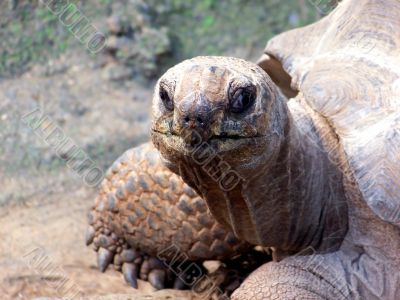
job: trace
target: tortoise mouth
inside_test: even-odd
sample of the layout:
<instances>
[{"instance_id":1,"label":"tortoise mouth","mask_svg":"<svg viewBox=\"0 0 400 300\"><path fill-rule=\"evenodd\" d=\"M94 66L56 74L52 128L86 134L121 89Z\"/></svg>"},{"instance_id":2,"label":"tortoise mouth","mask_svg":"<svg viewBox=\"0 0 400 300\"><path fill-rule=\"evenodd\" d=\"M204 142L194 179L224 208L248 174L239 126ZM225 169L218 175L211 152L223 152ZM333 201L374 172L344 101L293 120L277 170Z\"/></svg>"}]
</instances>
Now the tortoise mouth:
<instances>
[{"instance_id":1,"label":"tortoise mouth","mask_svg":"<svg viewBox=\"0 0 400 300\"><path fill-rule=\"evenodd\" d=\"M211 135L208 139L203 142L206 142L212 140L237 140L248 139L261 138L266 136L264 135L254 135L250 136L232 135ZM181 135L171 131L165 132L154 129L151 129L152 133L155 134L164 135L170 137L174 136L175 137L182 138Z\"/></svg>"},{"instance_id":2,"label":"tortoise mouth","mask_svg":"<svg viewBox=\"0 0 400 300\"><path fill-rule=\"evenodd\" d=\"M187 143L183 137L175 133L169 131L167 132L162 132L152 128L151 133L154 142L161 143L171 149L184 154L192 153L197 147L206 145L213 149L216 153L229 152L227 151L237 150L242 147L246 147L251 144L260 139L265 139L265 136L261 135L246 136L232 135L211 135L209 138L198 143L194 146Z\"/></svg>"},{"instance_id":3,"label":"tortoise mouth","mask_svg":"<svg viewBox=\"0 0 400 300\"><path fill-rule=\"evenodd\" d=\"M211 140L241 140L250 139L259 138L264 137L259 135L253 136L245 136L233 135L229 136L225 135L213 135L208 139Z\"/></svg>"}]
</instances>

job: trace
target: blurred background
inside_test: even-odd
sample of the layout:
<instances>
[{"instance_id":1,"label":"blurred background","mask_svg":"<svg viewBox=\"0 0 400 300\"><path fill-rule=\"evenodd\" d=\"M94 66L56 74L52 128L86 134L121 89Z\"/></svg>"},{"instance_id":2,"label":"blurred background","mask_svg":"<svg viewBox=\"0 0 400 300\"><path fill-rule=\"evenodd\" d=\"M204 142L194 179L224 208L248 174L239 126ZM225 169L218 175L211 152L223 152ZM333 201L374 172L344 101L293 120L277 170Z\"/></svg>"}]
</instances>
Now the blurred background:
<instances>
[{"instance_id":1,"label":"blurred background","mask_svg":"<svg viewBox=\"0 0 400 300\"><path fill-rule=\"evenodd\" d=\"M26 262L27 253L36 247L46 252L55 265L61 267L71 280L76 279L84 295L101 295L133 291L126 286L118 273L101 274L95 270L95 253L84 246L83 239L87 212L96 194L96 189L87 185L79 174L66 165L70 152L57 152L23 118L38 107L48 123L56 127L92 160L103 171L127 149L148 140L152 89L156 79L169 67L184 59L199 55L219 55L234 56L254 61L259 57L267 41L280 32L312 23L331 10L331 1L311 0L202 0L195 1L179 0L88 0L84 1L62 0L0 0L0 248L0 295L6 299L30 299L42 296L63 297L62 292L53 286L63 277L47 274ZM75 25L84 19L84 25L97 33L97 42L82 36L83 31Z\"/></svg>"}]
</instances>

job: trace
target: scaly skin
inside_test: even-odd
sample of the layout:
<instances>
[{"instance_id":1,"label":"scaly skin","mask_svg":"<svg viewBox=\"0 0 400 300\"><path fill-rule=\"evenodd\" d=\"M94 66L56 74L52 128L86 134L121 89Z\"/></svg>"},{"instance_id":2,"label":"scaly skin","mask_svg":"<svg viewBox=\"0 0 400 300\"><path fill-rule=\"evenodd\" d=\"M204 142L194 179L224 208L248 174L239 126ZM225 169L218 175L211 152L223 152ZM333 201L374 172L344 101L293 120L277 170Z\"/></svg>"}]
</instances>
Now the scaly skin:
<instances>
[{"instance_id":1,"label":"scaly skin","mask_svg":"<svg viewBox=\"0 0 400 300\"><path fill-rule=\"evenodd\" d=\"M248 243L238 240L232 232L226 230L212 217L204 201L187 185L176 175L164 167L156 150L151 144L147 143L127 151L109 169L101 186L101 190L89 215L89 221L90 225L87 232L87 244L93 243L93 247L98 253L98 264L101 271L105 271L109 263L113 264L117 270L121 270L124 274L125 278L133 287L137 287L136 277L150 281L156 288L172 287L183 288L184 284L172 275L156 256L158 255L167 262L174 261L175 268L178 262L187 265L191 262L197 262L200 267L203 260L227 260L242 254L249 253L252 247ZM174 244L174 251L167 251ZM178 254L175 249L179 250Z\"/></svg>"}]
</instances>

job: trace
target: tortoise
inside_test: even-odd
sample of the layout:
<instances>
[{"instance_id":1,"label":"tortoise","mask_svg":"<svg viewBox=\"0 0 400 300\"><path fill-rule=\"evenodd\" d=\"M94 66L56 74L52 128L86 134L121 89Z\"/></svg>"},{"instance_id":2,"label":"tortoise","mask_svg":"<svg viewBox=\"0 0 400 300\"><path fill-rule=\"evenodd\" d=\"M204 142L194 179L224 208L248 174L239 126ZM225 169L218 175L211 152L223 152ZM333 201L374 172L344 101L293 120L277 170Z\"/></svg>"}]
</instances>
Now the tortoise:
<instances>
[{"instance_id":1,"label":"tortoise","mask_svg":"<svg viewBox=\"0 0 400 300\"><path fill-rule=\"evenodd\" d=\"M264 52L257 65L234 57L199 57L182 62L166 72L156 84L153 100L152 142L160 154L162 162L187 189L191 187L207 204L208 209L227 234L233 233L238 239L220 258L225 259L249 251L248 244L259 245L272 250L273 261L266 263L250 274L233 294L231 299L400 299L400 152L400 54L400 2L393 0L344 0L327 16L314 24L278 35L268 42ZM109 223L116 222L114 232L128 233L114 214ZM111 178L112 191L124 184ZM127 243L133 247L141 248L142 239ZM116 206L121 208L128 204L124 195ZM175 205L180 202L165 199L163 203ZM197 216L199 227L193 219L193 229L203 226ZM91 230L90 241L100 233ZM200 234L194 234L194 242L198 241ZM104 194L98 203L106 201ZM189 207L198 209L192 202ZM212 250L209 257L216 257ZM246 242L241 249L240 241Z\"/></svg>"}]
</instances>

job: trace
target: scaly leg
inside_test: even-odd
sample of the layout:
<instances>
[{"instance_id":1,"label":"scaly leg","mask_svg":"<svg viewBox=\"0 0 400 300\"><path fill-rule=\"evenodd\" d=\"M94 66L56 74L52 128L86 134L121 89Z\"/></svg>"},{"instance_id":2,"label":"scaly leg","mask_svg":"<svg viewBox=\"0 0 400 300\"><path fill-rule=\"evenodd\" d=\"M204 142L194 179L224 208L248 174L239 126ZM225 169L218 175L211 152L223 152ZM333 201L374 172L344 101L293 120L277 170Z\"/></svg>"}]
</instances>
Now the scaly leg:
<instances>
[{"instance_id":1,"label":"scaly leg","mask_svg":"<svg viewBox=\"0 0 400 300\"><path fill-rule=\"evenodd\" d=\"M206 272L201 263L205 260L225 260L224 268L229 269L230 259L241 255L242 261L249 260L246 256L251 252L252 246L236 238L233 233L225 229L212 217L204 201L176 175L164 167L157 152L151 144L146 144L129 150L114 163L107 173L99 194L89 215L89 226L86 236L87 245L92 244L98 255L98 266L103 273L109 264L113 264L116 269L122 271L127 282L133 287L137 287L137 278L147 280L158 289L166 287L187 288L190 283ZM253 256L253 264L244 263L233 281L248 274L249 270L268 260L269 256ZM190 265L196 262L196 268L183 268ZM179 265L180 273L173 269ZM237 258L235 269L240 265ZM173 266L168 266L168 262L173 262ZM184 271L193 273L187 275Z\"/></svg>"}]
</instances>

